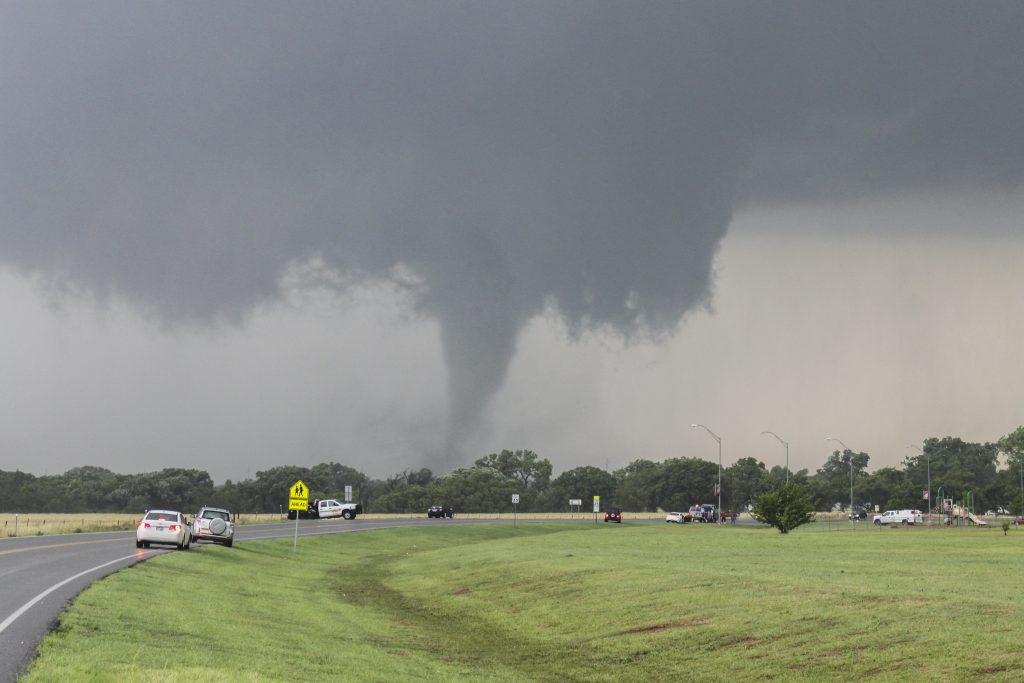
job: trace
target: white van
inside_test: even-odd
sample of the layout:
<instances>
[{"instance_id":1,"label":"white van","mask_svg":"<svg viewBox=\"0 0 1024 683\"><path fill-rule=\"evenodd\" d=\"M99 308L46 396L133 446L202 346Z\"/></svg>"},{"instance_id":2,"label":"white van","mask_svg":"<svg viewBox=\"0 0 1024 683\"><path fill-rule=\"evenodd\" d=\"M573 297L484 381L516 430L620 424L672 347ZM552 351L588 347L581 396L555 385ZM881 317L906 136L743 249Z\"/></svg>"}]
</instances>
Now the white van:
<instances>
[{"instance_id":1,"label":"white van","mask_svg":"<svg viewBox=\"0 0 1024 683\"><path fill-rule=\"evenodd\" d=\"M874 524L879 525L897 524L910 525L922 523L923 519L921 511L907 509L905 510L893 510L887 511L880 515L875 515L873 519Z\"/></svg>"}]
</instances>

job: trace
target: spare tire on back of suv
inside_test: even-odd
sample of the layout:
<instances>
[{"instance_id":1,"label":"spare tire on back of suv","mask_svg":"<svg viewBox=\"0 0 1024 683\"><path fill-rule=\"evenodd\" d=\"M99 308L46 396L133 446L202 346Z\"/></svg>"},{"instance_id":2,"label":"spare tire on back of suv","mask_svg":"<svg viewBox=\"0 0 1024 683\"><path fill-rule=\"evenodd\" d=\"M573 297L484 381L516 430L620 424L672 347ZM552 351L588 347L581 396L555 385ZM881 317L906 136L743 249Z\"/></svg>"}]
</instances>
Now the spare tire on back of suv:
<instances>
[{"instance_id":1,"label":"spare tire on back of suv","mask_svg":"<svg viewBox=\"0 0 1024 683\"><path fill-rule=\"evenodd\" d=\"M213 518L210 522L209 528L210 532L214 534L219 536L224 534L227 528L227 523L223 519L217 518Z\"/></svg>"}]
</instances>

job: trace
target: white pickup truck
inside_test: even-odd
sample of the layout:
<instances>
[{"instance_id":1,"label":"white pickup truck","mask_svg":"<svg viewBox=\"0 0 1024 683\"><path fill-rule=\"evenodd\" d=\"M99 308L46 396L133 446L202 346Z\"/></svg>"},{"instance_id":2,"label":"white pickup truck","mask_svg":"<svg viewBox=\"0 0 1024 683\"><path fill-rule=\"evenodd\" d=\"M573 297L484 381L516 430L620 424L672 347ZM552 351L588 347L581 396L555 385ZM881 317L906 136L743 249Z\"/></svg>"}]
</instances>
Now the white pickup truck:
<instances>
[{"instance_id":1,"label":"white pickup truck","mask_svg":"<svg viewBox=\"0 0 1024 683\"><path fill-rule=\"evenodd\" d=\"M315 499L308 504L307 510L297 512L291 509L288 514L288 519L295 519L296 515L301 519L318 519L341 517L347 520L355 519L363 511L360 503L343 503L333 499Z\"/></svg>"},{"instance_id":2,"label":"white pickup truck","mask_svg":"<svg viewBox=\"0 0 1024 683\"><path fill-rule=\"evenodd\" d=\"M875 515L873 519L874 524L879 526L884 525L895 524L910 525L922 523L923 519L922 513L918 510L904 509L906 510L893 510L887 511L880 515Z\"/></svg>"},{"instance_id":3,"label":"white pickup truck","mask_svg":"<svg viewBox=\"0 0 1024 683\"><path fill-rule=\"evenodd\" d=\"M317 517L322 518L342 517L345 519L355 519L357 515L362 512L361 504L355 503L342 503L336 500L330 499L325 500L319 500L317 504Z\"/></svg>"}]
</instances>

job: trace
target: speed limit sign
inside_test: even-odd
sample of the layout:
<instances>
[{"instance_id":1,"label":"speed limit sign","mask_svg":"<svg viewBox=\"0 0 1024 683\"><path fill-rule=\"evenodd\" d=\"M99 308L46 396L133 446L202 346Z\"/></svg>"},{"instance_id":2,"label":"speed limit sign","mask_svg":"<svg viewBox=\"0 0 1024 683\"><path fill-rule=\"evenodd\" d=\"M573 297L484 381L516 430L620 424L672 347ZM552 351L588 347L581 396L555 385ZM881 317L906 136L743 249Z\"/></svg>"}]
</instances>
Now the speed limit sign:
<instances>
[{"instance_id":1,"label":"speed limit sign","mask_svg":"<svg viewBox=\"0 0 1024 683\"><path fill-rule=\"evenodd\" d=\"M512 497L512 503L517 505L520 501L520 495L518 494L513 494Z\"/></svg>"}]
</instances>

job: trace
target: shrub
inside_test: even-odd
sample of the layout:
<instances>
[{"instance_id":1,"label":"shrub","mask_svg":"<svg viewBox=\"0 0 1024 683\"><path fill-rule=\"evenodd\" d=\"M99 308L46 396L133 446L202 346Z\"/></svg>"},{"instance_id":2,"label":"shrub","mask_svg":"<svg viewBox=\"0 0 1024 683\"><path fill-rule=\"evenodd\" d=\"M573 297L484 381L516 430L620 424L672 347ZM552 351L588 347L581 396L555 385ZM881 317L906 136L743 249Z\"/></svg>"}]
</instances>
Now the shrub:
<instances>
[{"instance_id":1,"label":"shrub","mask_svg":"<svg viewBox=\"0 0 1024 683\"><path fill-rule=\"evenodd\" d=\"M775 527L783 534L787 533L791 530L814 520L814 504L803 487L795 483L787 483L755 498L751 514L757 520Z\"/></svg>"}]
</instances>

